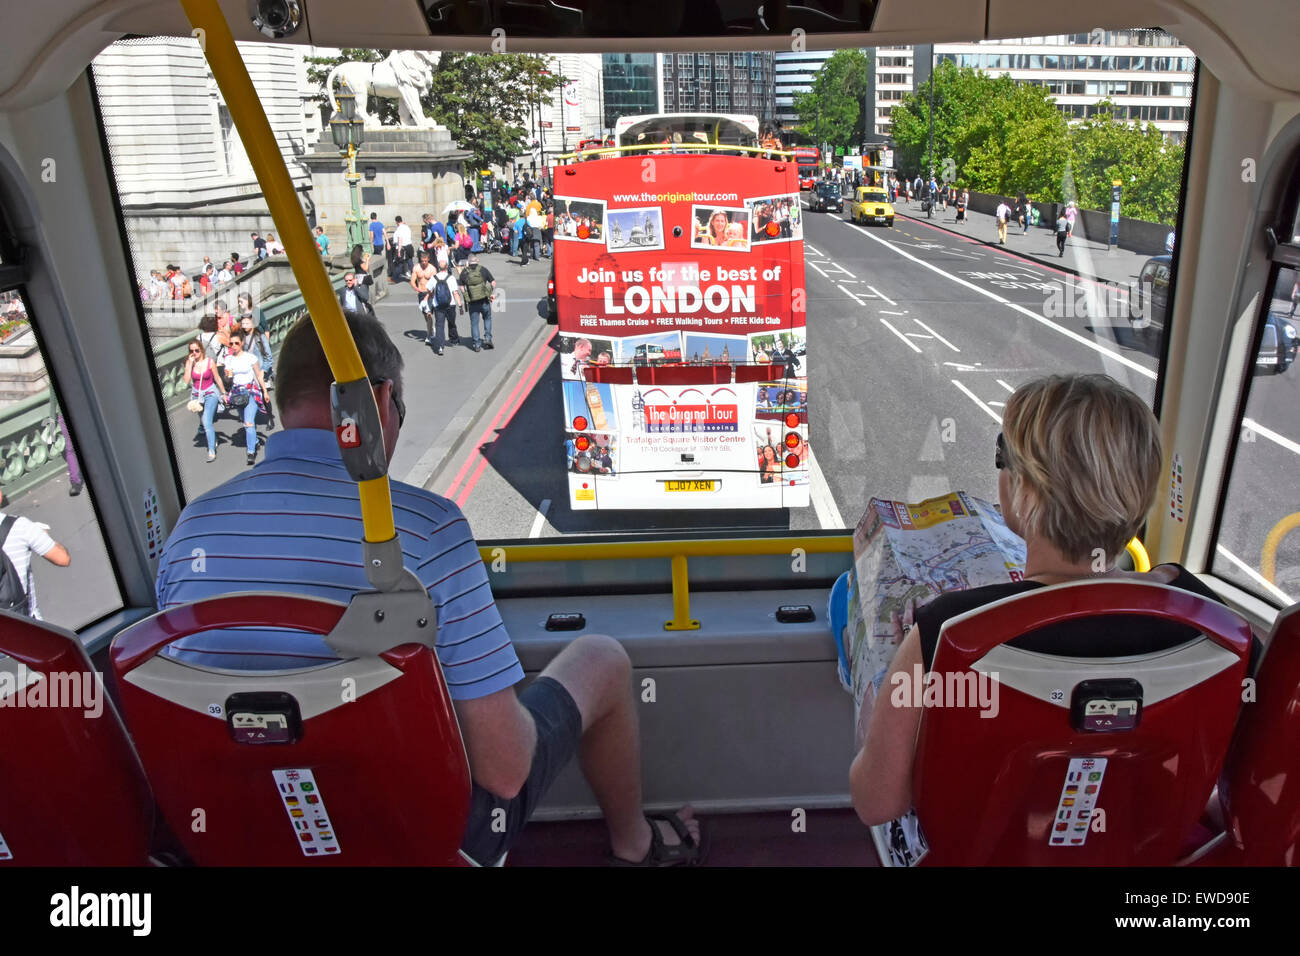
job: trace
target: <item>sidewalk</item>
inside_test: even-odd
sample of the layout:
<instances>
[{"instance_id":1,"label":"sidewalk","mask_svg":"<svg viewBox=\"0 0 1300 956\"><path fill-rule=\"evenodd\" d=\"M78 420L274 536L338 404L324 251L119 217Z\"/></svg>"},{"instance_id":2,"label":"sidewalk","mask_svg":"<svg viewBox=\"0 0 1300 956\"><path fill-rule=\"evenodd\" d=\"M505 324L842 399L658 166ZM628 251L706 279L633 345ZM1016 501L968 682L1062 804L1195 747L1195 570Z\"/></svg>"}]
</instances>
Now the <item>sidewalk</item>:
<instances>
[{"instance_id":1,"label":"sidewalk","mask_svg":"<svg viewBox=\"0 0 1300 956\"><path fill-rule=\"evenodd\" d=\"M955 207L950 206L946 211L937 206L932 220L921 211L920 202L915 200L910 204L901 199L895 206L896 215L945 230L995 248L1000 248L1048 267L1110 284L1124 284L1136 282L1141 269L1150 256L1114 247L1082 237L1081 226L1076 225L1076 234L1067 241L1064 256L1058 256L1054 228L1030 227L1028 233L1022 235L1021 228L1014 220L1009 224L1006 246L999 246L997 239L996 219L993 215L971 211L967 213L968 224L957 223Z\"/></svg>"}]
</instances>

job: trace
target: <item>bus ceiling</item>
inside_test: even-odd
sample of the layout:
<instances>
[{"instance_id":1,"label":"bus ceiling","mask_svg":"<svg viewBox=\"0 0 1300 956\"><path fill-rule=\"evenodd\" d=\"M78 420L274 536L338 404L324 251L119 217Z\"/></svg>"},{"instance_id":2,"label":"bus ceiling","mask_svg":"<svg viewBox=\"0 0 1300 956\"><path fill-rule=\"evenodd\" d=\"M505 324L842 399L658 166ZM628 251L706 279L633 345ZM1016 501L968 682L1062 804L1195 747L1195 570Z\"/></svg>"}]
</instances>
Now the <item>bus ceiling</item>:
<instances>
[{"instance_id":1,"label":"bus ceiling","mask_svg":"<svg viewBox=\"0 0 1300 956\"><path fill-rule=\"evenodd\" d=\"M334 47L499 51L502 41L510 52L584 52L790 49L794 42L811 49L966 41L1161 26L1187 44L1220 80L1260 99L1291 99L1300 94L1300 57L1295 56L1295 37L1300 35L1300 5L1291 0L1239 0L1226 11L1218 0L1097 0L1084 6L1029 0L875 0L812 0L784 5L788 12L825 25L771 30L730 30L718 12L710 28L680 29L684 19L697 20L705 7L754 10L763 3L751 0L739 4L678 0L649 5L637 0L604 0L563 5L557 0L519 0L499 5L509 15L495 21L486 17L487 0L372 0L361 17L353 0L251 0L268 8L297 2L300 25L279 42ZM178 0L11 0L6 4L4 37L0 38L0 111L32 107L66 90L101 50L124 35L194 36ZM266 41L249 18L249 0L219 0L237 42ZM586 18L586 28L558 27L549 14ZM437 33L429 23L432 16L442 16ZM590 15L576 10L589 5Z\"/></svg>"}]
</instances>

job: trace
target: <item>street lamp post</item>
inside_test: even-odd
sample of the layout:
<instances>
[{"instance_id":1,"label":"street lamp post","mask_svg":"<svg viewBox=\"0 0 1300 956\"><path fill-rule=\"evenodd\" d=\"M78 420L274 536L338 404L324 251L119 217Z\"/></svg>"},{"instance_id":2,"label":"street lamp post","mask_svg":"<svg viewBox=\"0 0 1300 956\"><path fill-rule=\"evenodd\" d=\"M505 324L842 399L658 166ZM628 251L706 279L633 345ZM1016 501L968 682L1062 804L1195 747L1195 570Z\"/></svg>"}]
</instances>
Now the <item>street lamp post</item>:
<instances>
[{"instance_id":1,"label":"street lamp post","mask_svg":"<svg viewBox=\"0 0 1300 956\"><path fill-rule=\"evenodd\" d=\"M337 110L330 120L331 137L346 160L345 180L349 183L351 206L345 217L349 250L358 245L365 246L365 234L360 205L359 184L361 177L356 168L356 157L364 140L364 122L356 116L355 95L344 80L335 96Z\"/></svg>"}]
</instances>

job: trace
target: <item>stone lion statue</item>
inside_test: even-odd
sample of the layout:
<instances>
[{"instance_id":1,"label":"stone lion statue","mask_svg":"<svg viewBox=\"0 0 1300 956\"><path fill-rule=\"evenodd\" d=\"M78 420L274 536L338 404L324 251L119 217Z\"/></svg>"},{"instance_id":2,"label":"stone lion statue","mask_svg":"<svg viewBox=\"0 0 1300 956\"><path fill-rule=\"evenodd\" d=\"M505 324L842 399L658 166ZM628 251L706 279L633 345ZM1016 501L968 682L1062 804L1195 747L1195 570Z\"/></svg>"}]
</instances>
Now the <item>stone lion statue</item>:
<instances>
[{"instance_id":1,"label":"stone lion statue","mask_svg":"<svg viewBox=\"0 0 1300 956\"><path fill-rule=\"evenodd\" d=\"M438 61L437 54L420 51L394 51L384 61L372 63L356 61L344 62L334 67L328 75L325 87L334 106L333 97L338 91L336 80L344 80L356 97L356 114L367 127L379 127L381 123L377 115L367 111L369 97L397 99L401 125L425 128L436 128L435 120L425 115L419 97L432 88L433 70Z\"/></svg>"}]
</instances>

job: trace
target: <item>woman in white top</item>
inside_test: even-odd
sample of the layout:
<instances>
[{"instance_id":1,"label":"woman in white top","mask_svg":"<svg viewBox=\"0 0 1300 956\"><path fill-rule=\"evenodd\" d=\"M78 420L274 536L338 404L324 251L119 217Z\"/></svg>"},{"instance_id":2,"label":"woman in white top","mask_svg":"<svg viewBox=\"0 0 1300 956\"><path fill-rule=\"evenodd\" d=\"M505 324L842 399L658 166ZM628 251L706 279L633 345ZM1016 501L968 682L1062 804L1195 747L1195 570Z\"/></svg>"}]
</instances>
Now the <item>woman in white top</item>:
<instances>
[{"instance_id":1,"label":"woman in white top","mask_svg":"<svg viewBox=\"0 0 1300 956\"><path fill-rule=\"evenodd\" d=\"M34 577L31 570L31 558L33 554L40 555L56 566L65 567L70 564L70 556L65 547L54 540L48 533L48 526L20 516L9 516L0 514L0 529L3 533L3 550L12 563L27 600L26 615L37 620L42 619L36 600ZM22 611L21 607L14 610Z\"/></svg>"},{"instance_id":2,"label":"woman in white top","mask_svg":"<svg viewBox=\"0 0 1300 956\"><path fill-rule=\"evenodd\" d=\"M248 465L254 464L257 445L255 422L259 406L265 394L265 385L260 363L254 355L244 350L243 333L239 330L231 333L229 350L224 362L225 371L231 380L227 403L237 408L242 406Z\"/></svg>"}]
</instances>

